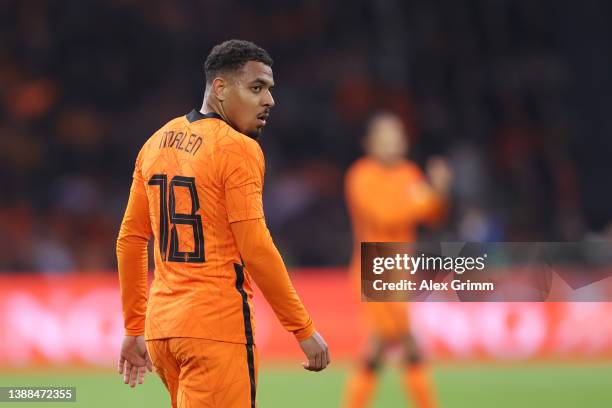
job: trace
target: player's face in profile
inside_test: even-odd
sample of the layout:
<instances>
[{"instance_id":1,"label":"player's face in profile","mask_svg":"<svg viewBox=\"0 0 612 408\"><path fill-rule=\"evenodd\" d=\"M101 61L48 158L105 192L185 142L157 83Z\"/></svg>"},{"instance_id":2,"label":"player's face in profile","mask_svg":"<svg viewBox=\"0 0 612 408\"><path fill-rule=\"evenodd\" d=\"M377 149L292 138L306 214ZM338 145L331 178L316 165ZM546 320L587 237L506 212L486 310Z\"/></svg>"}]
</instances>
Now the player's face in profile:
<instances>
[{"instance_id":1,"label":"player's face in profile","mask_svg":"<svg viewBox=\"0 0 612 408\"><path fill-rule=\"evenodd\" d=\"M226 113L232 123L241 133L257 138L266 124L270 110L274 105L274 100L271 93L274 84L272 68L260 62L254 61L249 61L243 67L235 76L229 88L229 92L228 97L224 105Z\"/></svg>"},{"instance_id":2,"label":"player's face in profile","mask_svg":"<svg viewBox=\"0 0 612 408\"><path fill-rule=\"evenodd\" d=\"M408 143L405 134L404 127L400 119L390 115L385 115L373 119L370 125L366 143L366 153L375 159L387 165L393 165L403 158L407 155Z\"/></svg>"}]
</instances>

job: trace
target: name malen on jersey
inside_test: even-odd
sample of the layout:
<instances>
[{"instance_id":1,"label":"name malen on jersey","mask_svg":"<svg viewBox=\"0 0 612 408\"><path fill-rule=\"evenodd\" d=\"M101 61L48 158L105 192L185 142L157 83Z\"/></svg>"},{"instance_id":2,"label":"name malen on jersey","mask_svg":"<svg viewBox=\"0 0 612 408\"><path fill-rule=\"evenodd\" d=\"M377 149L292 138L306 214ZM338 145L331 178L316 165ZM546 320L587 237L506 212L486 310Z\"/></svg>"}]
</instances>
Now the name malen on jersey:
<instances>
[{"instance_id":1,"label":"name malen on jersey","mask_svg":"<svg viewBox=\"0 0 612 408\"><path fill-rule=\"evenodd\" d=\"M187 137L187 133L183 132L165 131L160 140L159 148L173 148L184 151L193 155L195 155L201 146L203 142L201 137L192 133Z\"/></svg>"}]
</instances>

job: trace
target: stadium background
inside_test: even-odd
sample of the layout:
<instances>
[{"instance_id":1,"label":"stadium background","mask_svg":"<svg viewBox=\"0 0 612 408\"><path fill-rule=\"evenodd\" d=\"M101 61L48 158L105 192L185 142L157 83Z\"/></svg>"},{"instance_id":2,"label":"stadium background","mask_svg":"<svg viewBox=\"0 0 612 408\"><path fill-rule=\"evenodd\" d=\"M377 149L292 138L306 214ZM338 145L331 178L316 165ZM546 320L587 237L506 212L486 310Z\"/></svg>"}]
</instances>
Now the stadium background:
<instances>
[{"instance_id":1,"label":"stadium background","mask_svg":"<svg viewBox=\"0 0 612 408\"><path fill-rule=\"evenodd\" d=\"M442 230L424 233L424 239L484 241L575 241L612 238L612 191L607 187L612 170L611 71L612 4L604 1L373 1L170 2L129 0L48 2L32 0L0 1L0 177L0 385L76 385L80 406L128 405L165 406L162 384L151 375L143 390L129 391L112 372L121 334L113 245L126 201L134 159L142 142L169 119L201 105L203 60L212 46L225 38L245 38L264 46L275 59L276 104L262 142L267 162L265 205L267 222L312 316L332 347L334 362L328 373L315 375L299 369L300 353L261 300L256 302L262 363L259 405L266 407L295 406L336 406L346 371L363 343L357 302L351 295L344 267L351 249L350 229L343 201L342 177L348 165L359 156L365 118L381 108L398 113L408 126L413 147L410 157L422 164L432 153L447 156L455 170L452 216ZM609 304L419 304L410 309L414 323L433 366L443 406L603 407L612 405L612 328ZM402 406L398 380L386 375L378 401L380 407Z\"/></svg>"}]
</instances>

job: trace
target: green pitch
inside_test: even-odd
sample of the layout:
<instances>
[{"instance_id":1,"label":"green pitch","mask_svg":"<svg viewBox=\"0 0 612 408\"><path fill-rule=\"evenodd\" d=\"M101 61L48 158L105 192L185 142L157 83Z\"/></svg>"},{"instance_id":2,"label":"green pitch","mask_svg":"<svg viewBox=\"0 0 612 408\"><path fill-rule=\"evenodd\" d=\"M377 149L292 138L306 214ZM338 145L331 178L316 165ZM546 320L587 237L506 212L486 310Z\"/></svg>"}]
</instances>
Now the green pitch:
<instances>
[{"instance_id":1,"label":"green pitch","mask_svg":"<svg viewBox=\"0 0 612 408\"><path fill-rule=\"evenodd\" d=\"M434 367L434 376L442 407L455 408L506 408L527 407L542 408L546 407L557 408L573 407L590 408L612 407L612 364L594 363L587 364L551 363L533 363L520 365L500 364L458 365L438 365ZM0 408L51 407L93 408L102 407L169 407L169 400L162 384L156 376L148 375L144 385L133 390L122 384L120 376L109 372L65 371L53 373L49 371L5 372L0 374L0 386L77 386L77 403L0 403ZM338 407L344 382L348 372L347 366L331 367L323 373L312 373L284 366L266 366L261 369L258 393L258 407L263 408L275 408ZM381 408L406 406L395 369L389 369L382 378L377 393L374 407Z\"/></svg>"}]
</instances>

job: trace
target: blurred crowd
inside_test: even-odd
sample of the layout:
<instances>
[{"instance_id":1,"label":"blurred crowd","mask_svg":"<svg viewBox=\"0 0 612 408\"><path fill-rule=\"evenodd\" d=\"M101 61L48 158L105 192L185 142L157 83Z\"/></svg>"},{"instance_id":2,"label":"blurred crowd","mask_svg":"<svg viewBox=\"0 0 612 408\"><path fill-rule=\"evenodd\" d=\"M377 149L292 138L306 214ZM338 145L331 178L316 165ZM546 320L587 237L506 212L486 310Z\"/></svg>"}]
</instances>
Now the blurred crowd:
<instances>
[{"instance_id":1,"label":"blurred crowd","mask_svg":"<svg viewBox=\"0 0 612 408\"><path fill-rule=\"evenodd\" d=\"M365 121L373 111L388 110L401 115L409 132L412 159L422 165L432 154L446 156L455 171L451 220L436 236L444 239L478 241L570 241L611 237L612 194L606 187L611 168L610 108L612 104L611 57L607 47L612 30L607 22L612 6L604 1L554 3L512 0L492 1L417 0L293 1L153 1L131 0L80 1L0 0L0 177L0 271L76 271L111 270L115 267L114 244L129 191L134 160L141 144L166 121L201 105L203 86L202 63L213 45L228 38L250 39L267 49L274 59L276 105L261 142L267 159L265 202L267 222L286 262L291 266L346 265L351 248L351 232L343 198L343 174L360 153Z\"/></svg>"}]
</instances>

